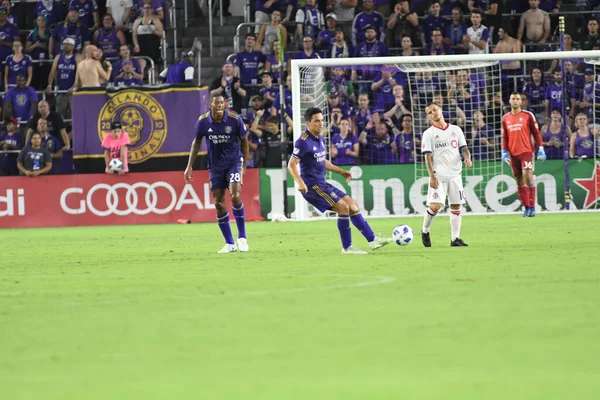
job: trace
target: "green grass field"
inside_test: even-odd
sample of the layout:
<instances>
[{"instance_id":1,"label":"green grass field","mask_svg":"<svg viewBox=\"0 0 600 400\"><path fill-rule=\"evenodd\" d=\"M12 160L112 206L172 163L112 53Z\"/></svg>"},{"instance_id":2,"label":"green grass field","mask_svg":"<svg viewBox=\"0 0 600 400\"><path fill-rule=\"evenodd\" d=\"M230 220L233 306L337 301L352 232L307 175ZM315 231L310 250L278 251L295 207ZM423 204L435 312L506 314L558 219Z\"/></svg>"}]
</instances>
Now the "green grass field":
<instances>
[{"instance_id":1,"label":"green grass field","mask_svg":"<svg viewBox=\"0 0 600 400\"><path fill-rule=\"evenodd\" d=\"M432 228L433 248L424 250L417 235L415 244L402 248L393 244L367 256L342 256L335 221L299 223L248 223L250 254L215 254L223 245L216 224L1 230L0 287L0 399L88 400L130 399L356 399L535 400L598 399L600 395L600 262L600 213L540 214L532 220L513 215L463 218L463 236L470 248L449 248L449 218L439 216ZM397 223L408 223L419 233L421 218L370 220L375 232L390 232ZM368 246L354 229L355 244L367 250Z\"/></svg>"}]
</instances>

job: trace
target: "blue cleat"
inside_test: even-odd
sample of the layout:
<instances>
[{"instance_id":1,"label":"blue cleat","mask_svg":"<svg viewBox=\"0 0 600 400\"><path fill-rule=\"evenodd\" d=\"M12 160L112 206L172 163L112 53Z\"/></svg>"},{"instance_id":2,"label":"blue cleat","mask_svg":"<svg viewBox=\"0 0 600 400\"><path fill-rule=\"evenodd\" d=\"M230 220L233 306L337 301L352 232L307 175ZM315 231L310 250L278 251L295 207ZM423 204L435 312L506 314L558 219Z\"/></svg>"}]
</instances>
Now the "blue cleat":
<instances>
[{"instance_id":1,"label":"blue cleat","mask_svg":"<svg viewBox=\"0 0 600 400\"><path fill-rule=\"evenodd\" d=\"M530 206L529 211L528 217L535 217L536 215L535 207L531 207Z\"/></svg>"},{"instance_id":2,"label":"blue cleat","mask_svg":"<svg viewBox=\"0 0 600 400\"><path fill-rule=\"evenodd\" d=\"M529 207L525 206L527 207L524 207L524 211L522 217L529 217L529 213L530 213Z\"/></svg>"}]
</instances>

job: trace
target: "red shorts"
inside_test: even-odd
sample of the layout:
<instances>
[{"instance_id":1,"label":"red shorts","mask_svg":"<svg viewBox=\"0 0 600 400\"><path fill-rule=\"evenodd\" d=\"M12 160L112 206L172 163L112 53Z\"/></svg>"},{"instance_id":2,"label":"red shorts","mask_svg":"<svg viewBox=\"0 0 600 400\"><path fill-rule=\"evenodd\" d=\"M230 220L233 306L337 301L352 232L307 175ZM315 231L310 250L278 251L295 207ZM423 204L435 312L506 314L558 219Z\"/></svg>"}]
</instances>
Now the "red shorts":
<instances>
[{"instance_id":1,"label":"red shorts","mask_svg":"<svg viewBox=\"0 0 600 400\"><path fill-rule=\"evenodd\" d=\"M534 170L533 157L533 153L525 153L515 156L511 156L510 163L511 161L511 167L513 171L513 176L521 176L525 170Z\"/></svg>"}]
</instances>

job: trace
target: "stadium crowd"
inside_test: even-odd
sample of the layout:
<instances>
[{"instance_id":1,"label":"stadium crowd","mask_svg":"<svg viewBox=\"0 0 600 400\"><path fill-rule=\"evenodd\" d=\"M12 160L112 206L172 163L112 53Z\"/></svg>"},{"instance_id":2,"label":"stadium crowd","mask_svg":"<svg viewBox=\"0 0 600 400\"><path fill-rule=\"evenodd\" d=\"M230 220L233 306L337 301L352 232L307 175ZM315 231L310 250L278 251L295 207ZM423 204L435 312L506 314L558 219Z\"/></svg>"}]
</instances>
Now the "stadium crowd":
<instances>
[{"instance_id":1,"label":"stadium crowd","mask_svg":"<svg viewBox=\"0 0 600 400\"><path fill-rule=\"evenodd\" d=\"M568 0L301 0L256 0L253 5L256 27L245 36L242 50L223 61L222 74L210 81L209 92L223 94L230 107L243 116L250 133L251 167L280 167L282 149L292 142L290 59L357 57L504 53L559 50L557 20ZM569 136L571 157L593 157L596 152L596 124L600 122L600 88L593 65L586 64L581 60L569 60L563 67L555 60L547 62L508 62L501 64L502 87L480 69L461 68L414 74L410 79L394 65L372 68L327 68L326 94L330 118L329 138L332 161L338 164L376 164L411 163L419 159L420 129L428 126L422 112L410 113L415 103L424 108L430 100L442 105L447 120L463 127L476 160L500 159L500 118L507 110L507 99L512 91L523 92L528 107L538 118L549 158L561 158L564 134ZM69 129L71 92L79 87L105 85L128 86L150 81L148 62L161 63L161 41L168 18L165 0L107 0L107 12L101 18L95 0L41 0L33 3L3 1L0 10L0 56L4 64L2 84L3 135L0 139L0 150L17 150L28 144L32 133L38 131L39 119L46 119L54 153L70 148L71 133ZM568 25L565 50L600 50L599 24L595 13L585 13L571 17L577 21ZM183 52L180 61L155 76L169 83L193 81L193 52ZM16 153L3 153L3 174L15 174ZM600 0L578 0L569 5L585 11L600 7ZM42 108L52 110L53 120L40 114ZM285 48L284 61L277 60L281 45ZM282 144L281 123L283 120L287 141ZM26 138L21 137L19 127L28 126ZM570 99L562 102L563 84ZM561 119L566 117L568 129L563 129ZM286 84L281 97L279 83ZM48 140L41 135L43 148Z\"/></svg>"}]
</instances>

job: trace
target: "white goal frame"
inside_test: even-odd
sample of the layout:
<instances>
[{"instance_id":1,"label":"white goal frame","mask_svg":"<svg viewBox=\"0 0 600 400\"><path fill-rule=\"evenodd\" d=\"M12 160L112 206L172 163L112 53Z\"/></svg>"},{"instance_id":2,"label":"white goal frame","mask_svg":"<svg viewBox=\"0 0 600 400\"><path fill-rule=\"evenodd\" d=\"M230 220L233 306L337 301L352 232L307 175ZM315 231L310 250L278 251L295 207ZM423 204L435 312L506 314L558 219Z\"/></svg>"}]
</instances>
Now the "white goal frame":
<instances>
[{"instance_id":1,"label":"white goal frame","mask_svg":"<svg viewBox=\"0 0 600 400\"><path fill-rule=\"evenodd\" d=\"M567 51L545 52L517 53L481 54L421 56L411 56L407 57L403 56L352 58L304 59L291 59L292 95L292 100L294 140L303 133L304 118L301 114L301 95L300 68L306 67L361 66L365 65L406 64L412 67L416 64L455 63L465 63L513 61L535 61L559 59L581 59L590 64L600 64L600 50L591 50L587 51ZM295 184L295 220L308 220L311 216L308 210L306 202L297 189Z\"/></svg>"}]
</instances>

